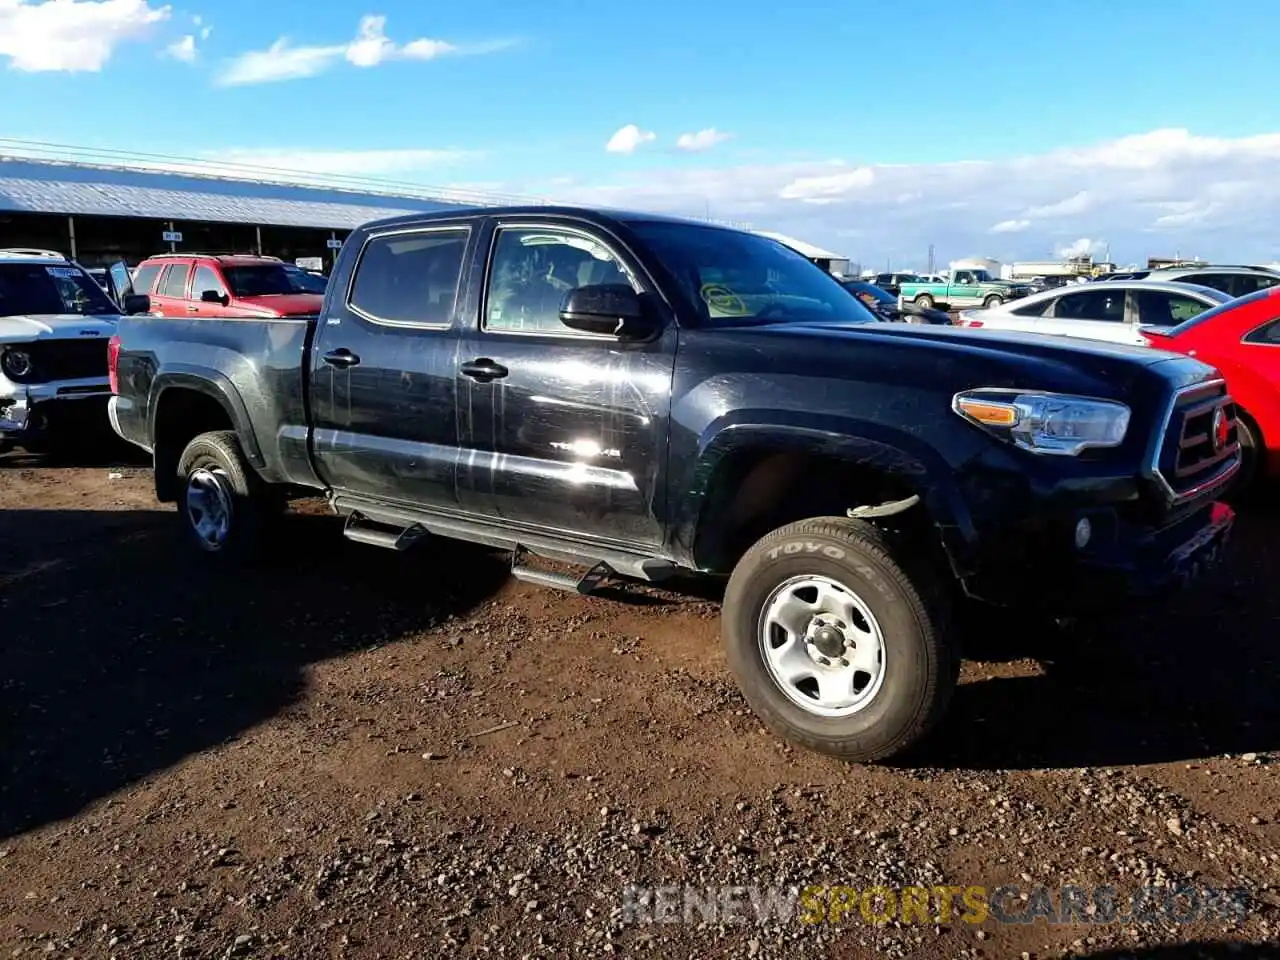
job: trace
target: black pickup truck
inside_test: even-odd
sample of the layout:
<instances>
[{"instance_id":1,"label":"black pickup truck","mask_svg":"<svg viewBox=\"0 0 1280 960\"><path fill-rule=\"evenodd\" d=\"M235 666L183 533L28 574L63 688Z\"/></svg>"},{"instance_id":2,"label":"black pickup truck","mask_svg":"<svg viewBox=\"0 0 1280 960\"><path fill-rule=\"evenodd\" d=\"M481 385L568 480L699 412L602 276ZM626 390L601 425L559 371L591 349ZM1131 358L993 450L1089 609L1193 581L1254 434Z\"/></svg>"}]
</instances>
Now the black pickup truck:
<instances>
[{"instance_id":1,"label":"black pickup truck","mask_svg":"<svg viewBox=\"0 0 1280 960\"><path fill-rule=\"evenodd\" d=\"M289 496L324 494L353 540L398 549L443 536L509 550L518 578L588 592L601 582L727 575L722 622L727 659L749 704L779 734L810 748L862 762L886 757L914 742L944 713L960 667L950 604L977 600L1069 615L1089 599L1148 593L1185 580L1216 559L1234 515L1216 500L1239 466L1233 406L1216 371L1192 359L1152 350L965 329L880 323L831 276L773 240L727 228L648 215L540 207L427 214L372 223L351 234L333 271L320 317L307 319L123 319L109 349L115 431L153 453L157 498L175 503L195 545L213 558L249 554ZM583 568L575 577L530 564L538 556ZM146 298L131 297L126 312L145 313Z\"/></svg>"}]
</instances>

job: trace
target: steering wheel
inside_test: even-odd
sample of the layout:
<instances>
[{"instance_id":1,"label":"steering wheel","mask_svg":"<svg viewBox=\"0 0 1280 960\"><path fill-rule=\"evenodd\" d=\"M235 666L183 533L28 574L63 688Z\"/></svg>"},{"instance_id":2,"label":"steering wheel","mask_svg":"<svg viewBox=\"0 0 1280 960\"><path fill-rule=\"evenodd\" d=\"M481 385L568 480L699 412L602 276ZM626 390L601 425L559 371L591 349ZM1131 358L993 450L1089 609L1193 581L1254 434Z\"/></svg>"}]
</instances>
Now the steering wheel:
<instances>
[{"instance_id":1,"label":"steering wheel","mask_svg":"<svg viewBox=\"0 0 1280 960\"><path fill-rule=\"evenodd\" d=\"M785 316L791 313L791 309L784 304L776 301L767 305L758 311L756 315L759 318L766 318L772 315L776 314Z\"/></svg>"}]
</instances>

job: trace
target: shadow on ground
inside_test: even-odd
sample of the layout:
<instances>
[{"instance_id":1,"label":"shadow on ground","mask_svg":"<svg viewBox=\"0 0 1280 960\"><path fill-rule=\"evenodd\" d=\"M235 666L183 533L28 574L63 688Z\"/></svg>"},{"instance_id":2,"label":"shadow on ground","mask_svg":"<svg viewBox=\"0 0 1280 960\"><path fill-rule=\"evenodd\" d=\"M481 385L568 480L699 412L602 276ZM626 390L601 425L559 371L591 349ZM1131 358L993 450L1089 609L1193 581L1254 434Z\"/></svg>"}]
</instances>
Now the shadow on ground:
<instances>
[{"instance_id":1,"label":"shadow on ground","mask_svg":"<svg viewBox=\"0 0 1280 960\"><path fill-rule=\"evenodd\" d=\"M1225 753L1280 751L1280 651L1276 626L1280 619L1280 591L1275 590L1275 571L1280 569L1280 513L1254 509L1239 514L1230 557L1212 580L1171 601L1137 606L1055 633L1042 629L1002 637L986 638L996 649L1025 651L1039 659L1044 671L1041 676L991 678L961 684L942 728L906 761L913 765L996 769L1081 767L1191 760Z\"/></svg>"},{"instance_id":2,"label":"shadow on ground","mask_svg":"<svg viewBox=\"0 0 1280 960\"><path fill-rule=\"evenodd\" d=\"M183 545L172 512L5 511L0 513L0 764L0 838L73 815L87 804L208 748L235 738L295 702L303 692L305 667L317 661L400 639L452 614L463 614L492 595L508 577L502 559L464 546L410 557L347 543L334 519L286 516L275 552L249 568L211 571Z\"/></svg>"}]
</instances>

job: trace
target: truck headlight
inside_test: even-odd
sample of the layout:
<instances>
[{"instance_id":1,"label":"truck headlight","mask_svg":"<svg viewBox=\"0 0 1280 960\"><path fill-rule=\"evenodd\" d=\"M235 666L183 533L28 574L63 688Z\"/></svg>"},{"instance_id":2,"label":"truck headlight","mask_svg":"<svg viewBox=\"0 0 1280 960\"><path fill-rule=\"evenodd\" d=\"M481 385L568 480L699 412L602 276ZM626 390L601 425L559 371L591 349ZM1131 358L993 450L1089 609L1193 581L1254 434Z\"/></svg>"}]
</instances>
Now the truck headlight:
<instances>
[{"instance_id":1,"label":"truck headlight","mask_svg":"<svg viewBox=\"0 0 1280 960\"><path fill-rule=\"evenodd\" d=\"M1119 446L1125 438L1131 415L1129 407L1117 402L1065 394L1024 392L1001 389L977 389L956 394L951 408L960 416L1031 452L1043 454L1075 456L1089 448L1109 448Z\"/></svg>"},{"instance_id":2,"label":"truck headlight","mask_svg":"<svg viewBox=\"0 0 1280 960\"><path fill-rule=\"evenodd\" d=\"M28 352L17 349L6 349L0 356L0 368L9 376L20 378L28 376L32 370L32 363L31 356Z\"/></svg>"}]
</instances>

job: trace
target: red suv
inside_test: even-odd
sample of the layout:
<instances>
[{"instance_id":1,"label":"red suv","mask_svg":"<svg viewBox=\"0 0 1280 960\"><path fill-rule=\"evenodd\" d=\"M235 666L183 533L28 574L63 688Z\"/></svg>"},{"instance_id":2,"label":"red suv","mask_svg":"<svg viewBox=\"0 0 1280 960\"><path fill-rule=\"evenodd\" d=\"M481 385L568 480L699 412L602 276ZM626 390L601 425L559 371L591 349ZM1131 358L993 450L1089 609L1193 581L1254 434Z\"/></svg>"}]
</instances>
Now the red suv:
<instances>
[{"instance_id":1,"label":"red suv","mask_svg":"<svg viewBox=\"0 0 1280 960\"><path fill-rule=\"evenodd\" d=\"M231 316L286 317L318 314L323 301L324 279L276 258L242 255L164 254L148 258L139 265L133 279L133 292L151 297L151 315L169 317L214 317Z\"/></svg>"}]
</instances>

